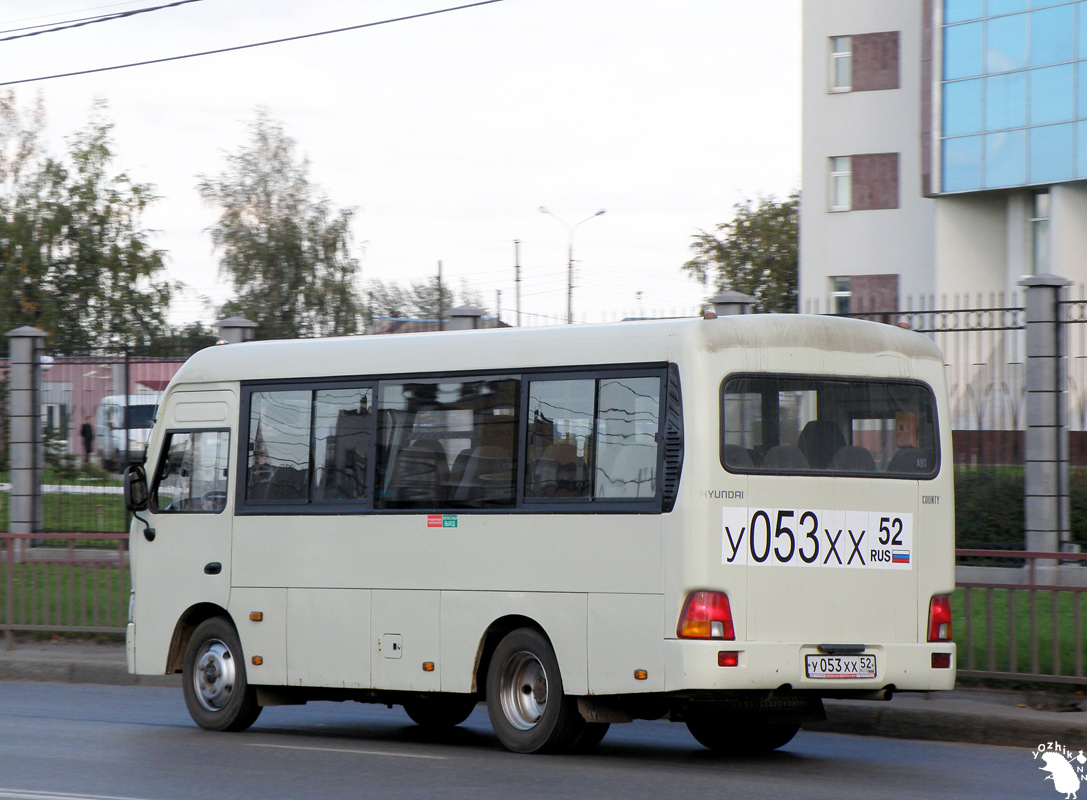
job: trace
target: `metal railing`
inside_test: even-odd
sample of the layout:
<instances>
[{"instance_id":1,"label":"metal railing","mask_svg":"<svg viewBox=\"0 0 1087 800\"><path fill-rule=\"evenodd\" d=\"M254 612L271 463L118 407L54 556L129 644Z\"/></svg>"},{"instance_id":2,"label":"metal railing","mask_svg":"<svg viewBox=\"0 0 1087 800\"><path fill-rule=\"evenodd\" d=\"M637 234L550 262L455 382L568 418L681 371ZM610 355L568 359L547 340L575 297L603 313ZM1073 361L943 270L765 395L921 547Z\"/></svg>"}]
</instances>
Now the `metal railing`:
<instances>
[{"instance_id":1,"label":"metal railing","mask_svg":"<svg viewBox=\"0 0 1087 800\"><path fill-rule=\"evenodd\" d=\"M0 533L0 628L6 644L10 647L15 632L38 633L118 634L124 632L127 624L130 577L128 553L128 534L84 533L54 534L22 534Z\"/></svg>"},{"instance_id":2,"label":"metal railing","mask_svg":"<svg viewBox=\"0 0 1087 800\"><path fill-rule=\"evenodd\" d=\"M955 637L958 644L958 675L962 678L1079 684L1087 682L1085 642L1083 631L1083 598L1087 590L1087 554L963 549L955 551L959 559L991 559L1003 566L991 568L992 579L958 581ZM130 580L127 534L0 534L0 631L10 646L14 633L123 634L126 625Z\"/></svg>"},{"instance_id":3,"label":"metal railing","mask_svg":"<svg viewBox=\"0 0 1087 800\"><path fill-rule=\"evenodd\" d=\"M955 632L958 645L958 677L1078 684L1085 682L1082 599L1087 587L1087 571L1081 564L1087 561L1087 554L1000 550L959 549L955 551L958 558L999 560L1003 567L984 568L975 572L993 571L992 580L957 581L957 588L961 598L961 622L964 630Z\"/></svg>"}]
</instances>

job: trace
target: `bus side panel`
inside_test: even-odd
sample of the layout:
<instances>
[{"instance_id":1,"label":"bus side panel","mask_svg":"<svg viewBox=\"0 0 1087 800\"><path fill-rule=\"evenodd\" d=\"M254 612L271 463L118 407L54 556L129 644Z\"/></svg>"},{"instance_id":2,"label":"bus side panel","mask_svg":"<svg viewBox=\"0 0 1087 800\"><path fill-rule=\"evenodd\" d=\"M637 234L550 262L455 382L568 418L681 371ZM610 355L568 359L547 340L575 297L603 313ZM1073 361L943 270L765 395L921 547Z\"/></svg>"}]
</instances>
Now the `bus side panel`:
<instances>
[{"instance_id":1,"label":"bus side panel","mask_svg":"<svg viewBox=\"0 0 1087 800\"><path fill-rule=\"evenodd\" d=\"M249 684L284 685L287 681L286 639L287 635L287 590L270 588L234 588L231 592L228 610L236 625L242 647ZM250 619L253 612L259 612L261 620ZM253 663L253 657L260 657L262 662L259 666Z\"/></svg>"},{"instance_id":2,"label":"bus side panel","mask_svg":"<svg viewBox=\"0 0 1087 800\"><path fill-rule=\"evenodd\" d=\"M588 635L589 691L594 694L613 694L663 691L665 686L664 654L661 630L663 611L663 597L658 595L599 594L588 595ZM644 670L647 678L639 680L634 675Z\"/></svg>"},{"instance_id":3,"label":"bus side panel","mask_svg":"<svg viewBox=\"0 0 1087 800\"><path fill-rule=\"evenodd\" d=\"M312 589L295 588L287 590L287 680L290 685L354 688L369 688L371 672L370 649L370 620L371 594L369 590L349 589Z\"/></svg>"},{"instance_id":4,"label":"bus side panel","mask_svg":"<svg viewBox=\"0 0 1087 800\"><path fill-rule=\"evenodd\" d=\"M515 615L525 617L536 623L551 642L559 663L564 691L572 695L588 694L587 659L587 595L579 593L480 592L445 591L441 593L441 687L443 691L467 693L472 691L472 678L480 643L491 624L504 617ZM486 676L481 675L479 690Z\"/></svg>"},{"instance_id":5,"label":"bus side panel","mask_svg":"<svg viewBox=\"0 0 1087 800\"><path fill-rule=\"evenodd\" d=\"M373 687L380 689L427 691L438 691L442 689L439 670L425 671L423 663L440 663L439 621L440 617L440 592L417 590L374 590L372 594L372 642L369 654L373 668Z\"/></svg>"}]
</instances>

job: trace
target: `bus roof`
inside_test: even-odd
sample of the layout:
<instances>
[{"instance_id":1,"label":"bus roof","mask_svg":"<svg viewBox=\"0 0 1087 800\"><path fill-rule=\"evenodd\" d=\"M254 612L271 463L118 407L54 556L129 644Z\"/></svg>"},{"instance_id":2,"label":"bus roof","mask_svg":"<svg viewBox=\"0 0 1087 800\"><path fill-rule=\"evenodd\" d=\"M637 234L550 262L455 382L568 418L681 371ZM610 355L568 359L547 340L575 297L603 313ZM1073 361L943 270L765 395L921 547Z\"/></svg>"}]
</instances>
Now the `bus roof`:
<instances>
[{"instance_id":1,"label":"bus roof","mask_svg":"<svg viewBox=\"0 0 1087 800\"><path fill-rule=\"evenodd\" d=\"M537 328L520 328L264 341L205 348L192 356L178 371L172 384L389 374L540 368L569 366L664 362L681 358L683 353L723 351L732 348L761 350L768 348L867 356L893 355L899 358L944 361L939 348L927 337L892 325L835 317L788 314L731 316L713 319L696 318Z\"/></svg>"}]
</instances>

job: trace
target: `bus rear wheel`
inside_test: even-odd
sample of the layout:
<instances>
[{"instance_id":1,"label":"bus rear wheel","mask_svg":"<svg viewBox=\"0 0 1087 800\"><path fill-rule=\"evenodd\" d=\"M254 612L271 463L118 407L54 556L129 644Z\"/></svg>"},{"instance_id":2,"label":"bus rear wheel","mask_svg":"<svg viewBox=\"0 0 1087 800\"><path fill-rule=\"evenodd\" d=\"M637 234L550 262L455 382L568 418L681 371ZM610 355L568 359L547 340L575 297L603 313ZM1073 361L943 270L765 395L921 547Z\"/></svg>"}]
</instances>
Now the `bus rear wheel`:
<instances>
[{"instance_id":1,"label":"bus rear wheel","mask_svg":"<svg viewBox=\"0 0 1087 800\"><path fill-rule=\"evenodd\" d=\"M454 727L465 721L471 714L479 700L476 695L444 694L435 694L418 697L403 703L404 709L411 720L420 726L435 729Z\"/></svg>"},{"instance_id":2,"label":"bus rear wheel","mask_svg":"<svg viewBox=\"0 0 1087 800\"><path fill-rule=\"evenodd\" d=\"M509 750L520 753L565 752L577 744L587 724L576 708L576 700L564 694L558 663L552 647L542 634L532 628L522 628L509 633L500 641L491 658L486 681L488 713L493 727L501 743Z\"/></svg>"},{"instance_id":3,"label":"bus rear wheel","mask_svg":"<svg viewBox=\"0 0 1087 800\"><path fill-rule=\"evenodd\" d=\"M242 731L251 726L262 710L257 702L255 689L248 684L240 641L232 623L221 617L213 617L201 623L193 633L186 648L183 664L183 692L187 708L194 721L203 729L214 731Z\"/></svg>"},{"instance_id":4,"label":"bus rear wheel","mask_svg":"<svg viewBox=\"0 0 1087 800\"><path fill-rule=\"evenodd\" d=\"M702 714L688 717L686 724L690 732L699 743L711 750L726 755L746 755L770 752L783 746L793 739L799 729L799 723L778 723L759 718L746 717L735 719L724 716Z\"/></svg>"}]
</instances>

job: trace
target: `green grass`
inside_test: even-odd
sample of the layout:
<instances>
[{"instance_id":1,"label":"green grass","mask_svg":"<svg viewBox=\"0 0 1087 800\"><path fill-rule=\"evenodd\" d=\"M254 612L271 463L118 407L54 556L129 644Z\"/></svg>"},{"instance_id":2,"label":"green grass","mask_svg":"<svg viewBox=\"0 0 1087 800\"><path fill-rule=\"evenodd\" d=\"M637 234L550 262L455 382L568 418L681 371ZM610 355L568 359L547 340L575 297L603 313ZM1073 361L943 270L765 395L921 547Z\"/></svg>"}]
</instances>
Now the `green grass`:
<instances>
[{"instance_id":1,"label":"green grass","mask_svg":"<svg viewBox=\"0 0 1087 800\"><path fill-rule=\"evenodd\" d=\"M998 589L959 589L953 596L953 633L958 649L958 668L988 671L1070 676L1075 675L1077 648L1083 668L1087 672L1087 635L1082 630L1087 618L1087 602L1079 591L1039 591L1034 594L1033 603L1030 591ZM970 597L970 614L972 645L968 642L967 617L967 592ZM1031 630L1036 634L1036 653L1032 655ZM1054 666L1054 641L1056 641L1058 662ZM990 623L992 630L992 644L989 640Z\"/></svg>"},{"instance_id":2,"label":"green grass","mask_svg":"<svg viewBox=\"0 0 1087 800\"><path fill-rule=\"evenodd\" d=\"M121 533L127 530L127 518L122 496L111 494L50 494L43 495L43 532L98 533ZM0 530L8 531L10 496L7 492L0 492ZM80 546L90 546L85 543Z\"/></svg>"},{"instance_id":3,"label":"green grass","mask_svg":"<svg viewBox=\"0 0 1087 800\"><path fill-rule=\"evenodd\" d=\"M51 564L29 562L10 565L0 562L0 621L18 626L36 625L72 628L106 628L123 629L127 622L130 574L127 568L112 564L83 564L79 562Z\"/></svg>"}]
</instances>

